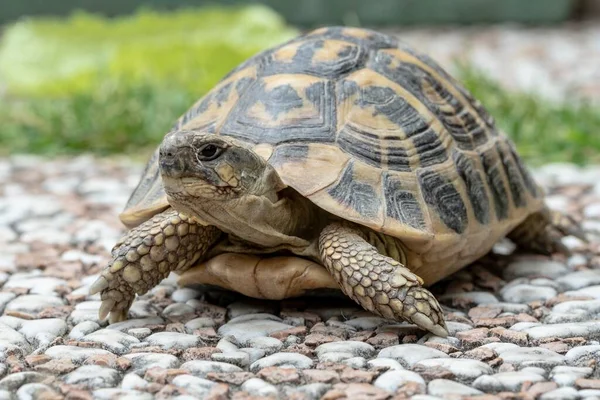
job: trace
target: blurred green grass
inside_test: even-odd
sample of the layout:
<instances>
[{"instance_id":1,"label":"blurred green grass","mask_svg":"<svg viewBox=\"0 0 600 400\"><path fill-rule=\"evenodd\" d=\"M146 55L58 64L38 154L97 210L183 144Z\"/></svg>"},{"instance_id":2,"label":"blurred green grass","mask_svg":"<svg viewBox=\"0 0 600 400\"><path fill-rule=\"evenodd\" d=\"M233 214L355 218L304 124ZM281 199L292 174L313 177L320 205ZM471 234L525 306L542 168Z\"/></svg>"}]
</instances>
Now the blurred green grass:
<instances>
[{"instance_id":1,"label":"blurred green grass","mask_svg":"<svg viewBox=\"0 0 600 400\"><path fill-rule=\"evenodd\" d=\"M20 22L8 28L0 45L0 87L5 86L5 93L0 96L0 153L17 153L64 154L86 152L105 154L124 153L137 158L145 158L181 114L233 67L263 49L284 41L296 34L280 17L264 7L252 6L236 9L215 8L183 11L166 14L143 11L132 17L109 20L85 14L76 14L66 21L47 19ZM508 92L493 81L468 66L462 66L457 76L490 111L502 129L513 137L522 155L530 162L537 164L553 161L566 161L580 163L600 163L600 114L598 109L588 105L567 103L556 105L530 94Z\"/></svg>"}]
</instances>

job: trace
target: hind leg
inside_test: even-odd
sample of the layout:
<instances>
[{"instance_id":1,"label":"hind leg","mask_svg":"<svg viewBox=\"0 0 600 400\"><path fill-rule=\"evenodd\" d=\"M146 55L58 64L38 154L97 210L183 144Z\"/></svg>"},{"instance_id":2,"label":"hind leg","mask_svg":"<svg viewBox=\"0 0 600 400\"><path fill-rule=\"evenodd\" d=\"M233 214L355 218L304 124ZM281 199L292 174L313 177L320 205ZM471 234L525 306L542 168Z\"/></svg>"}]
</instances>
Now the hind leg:
<instances>
[{"instance_id":1,"label":"hind leg","mask_svg":"<svg viewBox=\"0 0 600 400\"><path fill-rule=\"evenodd\" d=\"M566 236L574 236L586 241L585 236L578 223L571 217L561 213L546 208L536 213L532 214L506 236L519 246L519 248L532 251L538 253L548 255L555 253L561 253L568 254L569 250L563 245L561 239Z\"/></svg>"}]
</instances>

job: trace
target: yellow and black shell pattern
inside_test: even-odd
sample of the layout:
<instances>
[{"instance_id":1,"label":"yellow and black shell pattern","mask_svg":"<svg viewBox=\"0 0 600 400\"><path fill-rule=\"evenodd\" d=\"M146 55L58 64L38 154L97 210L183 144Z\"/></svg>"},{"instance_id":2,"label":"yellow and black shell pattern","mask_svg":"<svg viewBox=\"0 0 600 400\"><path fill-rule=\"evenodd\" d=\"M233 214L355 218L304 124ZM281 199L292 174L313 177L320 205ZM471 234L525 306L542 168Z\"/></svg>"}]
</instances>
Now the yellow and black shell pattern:
<instances>
[{"instance_id":1,"label":"yellow and black shell pattern","mask_svg":"<svg viewBox=\"0 0 600 400\"><path fill-rule=\"evenodd\" d=\"M365 29L330 27L316 30L253 57L232 71L212 90L179 119L174 130L198 130L234 138L253 149L276 169L285 183L330 213L396 237L429 241L435 236L451 235L468 236L496 225L512 226L541 205L541 192L522 163L510 141L498 131L491 116L468 92L431 59L389 36ZM148 206L143 197L161 207L166 207L166 200L161 198L156 158L150 162L145 175L147 192L132 196L131 206Z\"/></svg>"}]
</instances>

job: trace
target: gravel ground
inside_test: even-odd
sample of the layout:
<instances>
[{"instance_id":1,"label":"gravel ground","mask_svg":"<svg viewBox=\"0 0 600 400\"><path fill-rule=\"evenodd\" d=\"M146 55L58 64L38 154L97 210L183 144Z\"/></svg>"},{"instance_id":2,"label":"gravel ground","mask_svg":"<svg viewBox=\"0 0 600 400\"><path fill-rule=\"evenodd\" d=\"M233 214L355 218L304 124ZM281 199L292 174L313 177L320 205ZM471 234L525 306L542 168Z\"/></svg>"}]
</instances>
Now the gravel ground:
<instances>
[{"instance_id":1,"label":"gravel ground","mask_svg":"<svg viewBox=\"0 0 600 400\"><path fill-rule=\"evenodd\" d=\"M30 399L87 398L110 399L126 395L130 399L174 398L239 399L269 396L296 399L405 399L426 399L494 395L480 398L569 399L600 398L600 320L600 238L593 233L600 231L600 166L580 169L570 165L549 165L535 172L549 191L549 204L583 219L593 244L587 245L572 237L564 241L575 253L569 258L513 254L509 243L501 242L490 256L432 288L444 306L451 336L445 340L425 334L410 325L394 323L369 314L346 300L305 298L276 302L250 300L231 293L177 287L174 276L135 302L128 321L108 326L97 319L99 297L87 295L88 288L109 258L109 250L123 230L116 217L139 176L141 165L122 160L106 160L87 157L50 161L30 156L0 160L0 284L0 399Z\"/></svg>"},{"instance_id":2,"label":"gravel ground","mask_svg":"<svg viewBox=\"0 0 600 400\"><path fill-rule=\"evenodd\" d=\"M481 70L510 89L533 92L558 101L568 98L583 99L600 105L600 23L597 19L585 23L567 24L560 27L530 28L507 25L421 29L393 30L389 31L416 48L429 54L450 71L455 71L455 61L465 61Z\"/></svg>"}]
</instances>

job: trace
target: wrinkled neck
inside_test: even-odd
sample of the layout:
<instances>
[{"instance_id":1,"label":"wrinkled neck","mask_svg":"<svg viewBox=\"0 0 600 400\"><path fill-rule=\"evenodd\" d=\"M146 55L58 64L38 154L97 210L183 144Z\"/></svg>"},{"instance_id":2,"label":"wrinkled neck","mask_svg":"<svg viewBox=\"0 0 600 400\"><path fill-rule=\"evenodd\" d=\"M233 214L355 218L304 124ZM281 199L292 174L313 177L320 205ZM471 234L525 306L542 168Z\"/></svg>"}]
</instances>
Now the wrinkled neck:
<instances>
[{"instance_id":1,"label":"wrinkled neck","mask_svg":"<svg viewBox=\"0 0 600 400\"><path fill-rule=\"evenodd\" d=\"M318 217L316 207L305 198L298 196L282 196L278 199L265 196L246 195L239 198L227 200L205 200L184 205L189 209L189 213L207 224L216 226L225 232L247 242L267 248L286 246L297 248L307 247L310 243L310 236Z\"/></svg>"}]
</instances>

